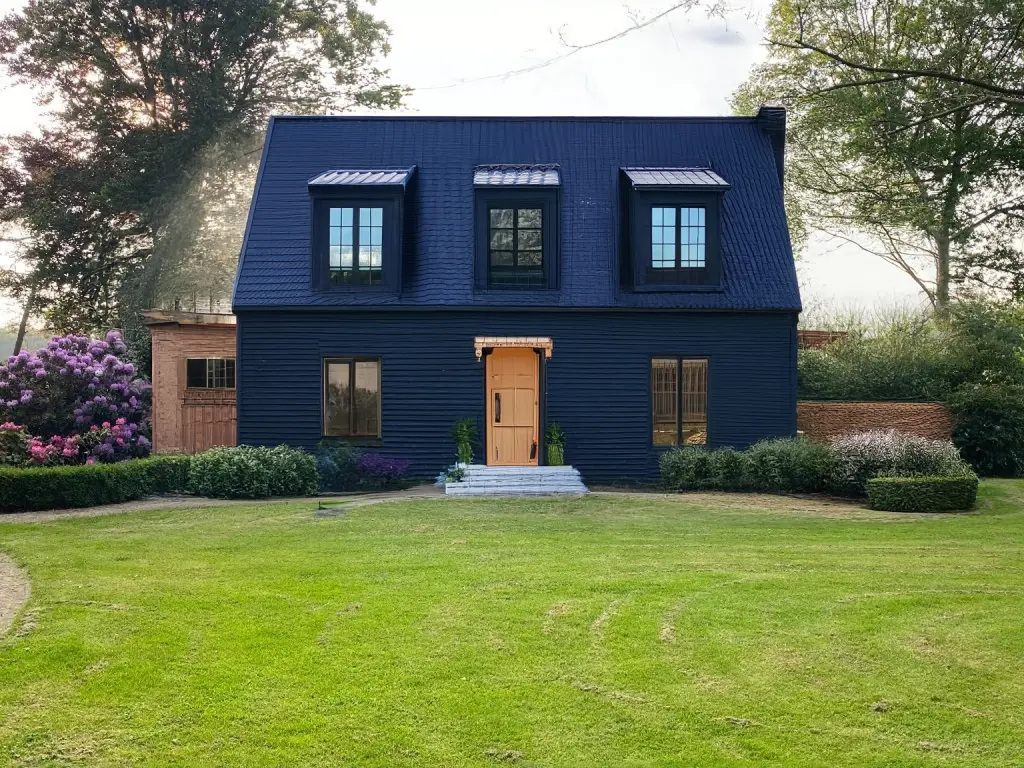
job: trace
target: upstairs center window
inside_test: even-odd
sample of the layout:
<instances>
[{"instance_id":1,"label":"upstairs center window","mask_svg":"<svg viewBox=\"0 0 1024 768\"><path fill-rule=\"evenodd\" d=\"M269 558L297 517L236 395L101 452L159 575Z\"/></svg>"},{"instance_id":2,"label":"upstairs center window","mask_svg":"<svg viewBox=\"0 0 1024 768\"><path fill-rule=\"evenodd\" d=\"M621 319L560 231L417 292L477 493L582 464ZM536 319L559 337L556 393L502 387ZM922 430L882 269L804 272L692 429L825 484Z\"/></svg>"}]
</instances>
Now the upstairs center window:
<instances>
[{"instance_id":1,"label":"upstairs center window","mask_svg":"<svg viewBox=\"0 0 1024 768\"><path fill-rule=\"evenodd\" d=\"M544 225L543 208L492 207L489 211L489 221L488 282L491 287L544 287L545 283L543 229Z\"/></svg>"},{"instance_id":2,"label":"upstairs center window","mask_svg":"<svg viewBox=\"0 0 1024 768\"><path fill-rule=\"evenodd\" d=\"M383 207L331 207L329 213L329 281L336 285L377 285L382 283L384 212Z\"/></svg>"},{"instance_id":3,"label":"upstairs center window","mask_svg":"<svg viewBox=\"0 0 1024 768\"><path fill-rule=\"evenodd\" d=\"M475 205L474 225L476 261L476 288L483 290L509 290L532 291L558 288L558 270L560 169L555 165L484 165L475 167L473 177Z\"/></svg>"}]
</instances>

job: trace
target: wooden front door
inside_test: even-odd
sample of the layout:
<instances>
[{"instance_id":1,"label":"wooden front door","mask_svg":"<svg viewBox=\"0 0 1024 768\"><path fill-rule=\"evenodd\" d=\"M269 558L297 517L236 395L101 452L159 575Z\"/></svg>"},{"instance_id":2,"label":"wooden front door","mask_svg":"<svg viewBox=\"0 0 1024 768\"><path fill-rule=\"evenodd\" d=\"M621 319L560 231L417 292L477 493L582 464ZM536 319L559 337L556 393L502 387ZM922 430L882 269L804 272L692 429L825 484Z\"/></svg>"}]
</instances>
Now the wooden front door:
<instances>
[{"instance_id":1,"label":"wooden front door","mask_svg":"<svg viewBox=\"0 0 1024 768\"><path fill-rule=\"evenodd\" d=\"M496 348L486 358L487 404L487 464L508 466L537 465L539 454L539 356L534 350L526 348Z\"/></svg>"}]
</instances>

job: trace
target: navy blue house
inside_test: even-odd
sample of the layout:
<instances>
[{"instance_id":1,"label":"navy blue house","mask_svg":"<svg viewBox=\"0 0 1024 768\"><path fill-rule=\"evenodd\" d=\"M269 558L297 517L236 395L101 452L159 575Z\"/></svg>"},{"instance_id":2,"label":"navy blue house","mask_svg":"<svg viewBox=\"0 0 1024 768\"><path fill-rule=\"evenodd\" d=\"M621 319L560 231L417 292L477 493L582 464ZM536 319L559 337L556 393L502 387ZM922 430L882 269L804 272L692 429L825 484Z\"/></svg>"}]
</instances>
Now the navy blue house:
<instances>
[{"instance_id":1,"label":"navy blue house","mask_svg":"<svg viewBox=\"0 0 1024 768\"><path fill-rule=\"evenodd\" d=\"M796 328L800 300L782 197L785 112L764 107L756 117L635 118L276 117L270 124L248 222L233 300L238 330L238 442L312 447L324 439L344 440L412 461L416 475L432 475L453 461L452 424L469 415L482 427L476 461L494 465L545 464L545 426L557 422L565 432L565 457L589 482L652 479L661 453L674 444L744 447L762 438L796 433Z\"/></svg>"}]
</instances>

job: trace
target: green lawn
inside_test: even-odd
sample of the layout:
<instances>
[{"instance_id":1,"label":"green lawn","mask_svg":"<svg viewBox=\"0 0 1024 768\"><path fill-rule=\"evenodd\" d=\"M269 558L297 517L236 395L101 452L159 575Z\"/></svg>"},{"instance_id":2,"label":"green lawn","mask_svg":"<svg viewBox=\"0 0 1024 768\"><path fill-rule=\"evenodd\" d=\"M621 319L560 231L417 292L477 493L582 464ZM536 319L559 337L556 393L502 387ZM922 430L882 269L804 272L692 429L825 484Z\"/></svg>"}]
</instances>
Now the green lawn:
<instances>
[{"instance_id":1,"label":"green lawn","mask_svg":"<svg viewBox=\"0 0 1024 768\"><path fill-rule=\"evenodd\" d=\"M49 765L672 766L792 765L796 766L1023 765L1024 756L1024 483L985 482L977 515L889 515L834 507L816 510L786 499L634 496L532 501L425 501L361 507L337 518L316 518L313 503L172 510L37 524L0 523L0 547L30 571L34 591L25 616L0 646L0 765Z\"/></svg>"}]
</instances>

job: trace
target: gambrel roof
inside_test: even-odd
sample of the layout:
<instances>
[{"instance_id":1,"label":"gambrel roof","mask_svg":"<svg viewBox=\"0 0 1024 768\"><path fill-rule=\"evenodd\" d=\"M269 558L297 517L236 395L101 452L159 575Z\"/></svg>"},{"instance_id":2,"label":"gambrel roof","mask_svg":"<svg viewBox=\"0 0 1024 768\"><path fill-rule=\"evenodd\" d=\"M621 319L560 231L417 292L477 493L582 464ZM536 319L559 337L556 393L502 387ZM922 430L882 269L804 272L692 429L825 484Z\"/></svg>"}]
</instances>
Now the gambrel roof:
<instances>
[{"instance_id":1,"label":"gambrel roof","mask_svg":"<svg viewBox=\"0 0 1024 768\"><path fill-rule=\"evenodd\" d=\"M275 117L270 122L245 237L233 299L235 309L341 307L525 307L720 310L799 310L800 298L782 198L781 132L760 117L682 118L484 118L400 116L343 116L339 117ZM715 290L633 292L622 287L620 263L622 186L632 183L658 188L662 183L722 193L722 287ZM315 291L312 279L310 184L378 184L405 184L405 253L400 294ZM559 191L559 289L524 291L487 291L474 288L474 193L482 186L525 186L539 182Z\"/></svg>"}]
</instances>

